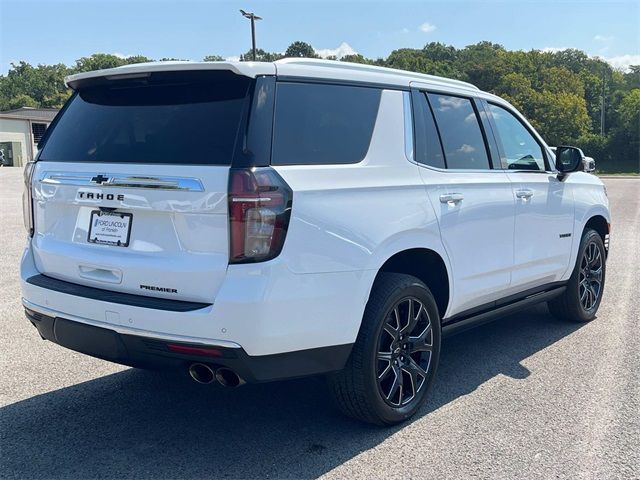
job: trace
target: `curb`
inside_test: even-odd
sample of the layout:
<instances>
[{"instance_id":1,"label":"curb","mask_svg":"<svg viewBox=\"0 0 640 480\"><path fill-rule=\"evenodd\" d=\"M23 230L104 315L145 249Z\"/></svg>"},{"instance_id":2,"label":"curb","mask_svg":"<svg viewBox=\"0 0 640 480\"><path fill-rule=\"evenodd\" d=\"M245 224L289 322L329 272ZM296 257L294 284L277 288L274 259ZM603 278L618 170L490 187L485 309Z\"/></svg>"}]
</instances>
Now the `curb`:
<instances>
[{"instance_id":1,"label":"curb","mask_svg":"<svg viewBox=\"0 0 640 480\"><path fill-rule=\"evenodd\" d=\"M598 178L611 179L640 179L640 175L598 175L597 174Z\"/></svg>"}]
</instances>

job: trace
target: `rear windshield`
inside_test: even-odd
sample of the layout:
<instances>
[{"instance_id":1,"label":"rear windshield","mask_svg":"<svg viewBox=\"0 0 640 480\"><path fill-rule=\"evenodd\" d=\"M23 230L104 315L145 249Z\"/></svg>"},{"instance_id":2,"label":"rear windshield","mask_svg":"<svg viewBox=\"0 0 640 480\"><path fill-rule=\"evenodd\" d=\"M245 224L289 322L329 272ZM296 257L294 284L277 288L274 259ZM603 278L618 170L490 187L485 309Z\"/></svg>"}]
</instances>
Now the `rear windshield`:
<instances>
[{"instance_id":1,"label":"rear windshield","mask_svg":"<svg viewBox=\"0 0 640 480\"><path fill-rule=\"evenodd\" d=\"M39 159L43 161L188 164L231 165L244 107L251 80L228 72L165 72L152 74L142 79L107 81L82 88L74 95L45 141Z\"/></svg>"}]
</instances>

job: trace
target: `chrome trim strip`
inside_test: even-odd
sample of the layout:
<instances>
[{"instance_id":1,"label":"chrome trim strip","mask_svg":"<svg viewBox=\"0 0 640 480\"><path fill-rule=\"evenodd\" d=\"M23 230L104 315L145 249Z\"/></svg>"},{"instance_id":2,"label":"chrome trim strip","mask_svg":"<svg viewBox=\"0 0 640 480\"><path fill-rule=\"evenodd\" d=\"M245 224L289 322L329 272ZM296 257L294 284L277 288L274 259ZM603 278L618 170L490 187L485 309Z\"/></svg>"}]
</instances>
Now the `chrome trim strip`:
<instances>
[{"instance_id":1,"label":"chrome trim strip","mask_svg":"<svg viewBox=\"0 0 640 480\"><path fill-rule=\"evenodd\" d=\"M195 178L134 175L130 175L101 173L97 175L81 172L44 172L39 179L40 183L52 185L69 185L74 186L97 187L138 188L187 191L196 192L205 192L201 181ZM97 176L100 176L106 180L99 183L91 180Z\"/></svg>"},{"instance_id":2,"label":"chrome trim strip","mask_svg":"<svg viewBox=\"0 0 640 480\"><path fill-rule=\"evenodd\" d=\"M132 335L146 338L152 340L184 342L206 346L229 348L239 349L241 346L235 342L213 339L205 339L194 337L166 334L117 325L76 316L54 310L47 307L42 307L22 298L22 302L23 306L29 309L51 317L61 317L70 320L86 324L109 329L121 334Z\"/></svg>"}]
</instances>

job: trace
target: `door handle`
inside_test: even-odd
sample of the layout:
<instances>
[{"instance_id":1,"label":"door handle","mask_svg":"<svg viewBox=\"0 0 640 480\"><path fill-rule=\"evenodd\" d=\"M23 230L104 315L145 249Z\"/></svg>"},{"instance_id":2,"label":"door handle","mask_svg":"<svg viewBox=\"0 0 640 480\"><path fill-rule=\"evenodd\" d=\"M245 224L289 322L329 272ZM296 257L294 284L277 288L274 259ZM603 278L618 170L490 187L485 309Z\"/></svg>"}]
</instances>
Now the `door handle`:
<instances>
[{"instance_id":1,"label":"door handle","mask_svg":"<svg viewBox=\"0 0 640 480\"><path fill-rule=\"evenodd\" d=\"M122 282L122 271L115 269L108 269L86 265L78 265L79 272L79 276L90 280L118 284Z\"/></svg>"},{"instance_id":2,"label":"door handle","mask_svg":"<svg viewBox=\"0 0 640 480\"><path fill-rule=\"evenodd\" d=\"M516 197L522 199L526 200L530 199L533 195L533 191L529 189L519 189L521 190L516 190Z\"/></svg>"},{"instance_id":3,"label":"door handle","mask_svg":"<svg viewBox=\"0 0 640 480\"><path fill-rule=\"evenodd\" d=\"M441 203L446 204L451 204L455 205L461 202L464 198L463 194L457 193L452 193L450 194L442 194L439 198Z\"/></svg>"}]
</instances>

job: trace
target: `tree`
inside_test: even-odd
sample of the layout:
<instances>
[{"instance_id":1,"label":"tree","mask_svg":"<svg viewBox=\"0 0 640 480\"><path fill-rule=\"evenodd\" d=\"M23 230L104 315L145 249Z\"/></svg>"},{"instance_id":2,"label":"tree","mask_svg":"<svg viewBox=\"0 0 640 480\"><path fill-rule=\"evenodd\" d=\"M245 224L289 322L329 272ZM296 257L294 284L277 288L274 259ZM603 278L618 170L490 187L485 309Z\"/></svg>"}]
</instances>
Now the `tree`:
<instances>
[{"instance_id":1,"label":"tree","mask_svg":"<svg viewBox=\"0 0 640 480\"><path fill-rule=\"evenodd\" d=\"M404 48L402 49L394 50L385 61L387 67L422 73L427 73L432 62L425 56L423 51L421 50L409 48Z\"/></svg>"},{"instance_id":2,"label":"tree","mask_svg":"<svg viewBox=\"0 0 640 480\"><path fill-rule=\"evenodd\" d=\"M359 54L348 54L350 55L345 55L339 59L340 61L347 62L363 64L374 64L373 60L365 58L363 55Z\"/></svg>"},{"instance_id":3,"label":"tree","mask_svg":"<svg viewBox=\"0 0 640 480\"><path fill-rule=\"evenodd\" d=\"M511 73L504 76L504 77L496 89L496 93L504 98L511 103L531 120L534 113L534 109L537 93L532 87L531 80L527 76L520 73Z\"/></svg>"},{"instance_id":4,"label":"tree","mask_svg":"<svg viewBox=\"0 0 640 480\"><path fill-rule=\"evenodd\" d=\"M632 89L636 88L640 88L640 65L630 65L630 71L624 75L624 79L626 84L628 88Z\"/></svg>"},{"instance_id":5,"label":"tree","mask_svg":"<svg viewBox=\"0 0 640 480\"><path fill-rule=\"evenodd\" d=\"M465 75L466 79L483 90L489 91L493 91L500 82L503 77L510 72L508 67L506 51L501 45L484 41L476 44L465 47L459 54L458 67Z\"/></svg>"},{"instance_id":6,"label":"tree","mask_svg":"<svg viewBox=\"0 0 640 480\"><path fill-rule=\"evenodd\" d=\"M636 88L626 94L621 103L619 108L620 124L622 128L630 132L637 131L640 127L640 88Z\"/></svg>"},{"instance_id":7,"label":"tree","mask_svg":"<svg viewBox=\"0 0 640 480\"><path fill-rule=\"evenodd\" d=\"M579 76L568 69L564 67L550 67L541 71L537 82L537 89L548 91L552 93L571 93L584 98L585 94L584 84Z\"/></svg>"},{"instance_id":8,"label":"tree","mask_svg":"<svg viewBox=\"0 0 640 480\"><path fill-rule=\"evenodd\" d=\"M64 77L71 72L63 64L51 65L39 65L35 67L25 62L20 62L16 64L12 64L7 76L0 76L0 110L18 108L25 106L60 107L68 95L64 81Z\"/></svg>"},{"instance_id":9,"label":"tree","mask_svg":"<svg viewBox=\"0 0 640 480\"><path fill-rule=\"evenodd\" d=\"M285 52L284 57L294 57L315 58L319 58L312 46L304 42L299 41L295 41L289 46Z\"/></svg>"},{"instance_id":10,"label":"tree","mask_svg":"<svg viewBox=\"0 0 640 480\"><path fill-rule=\"evenodd\" d=\"M577 139L588 132L591 124L586 108L585 100L577 95L565 92L555 93L545 91L535 97L534 116L539 132L548 143L552 145L575 143Z\"/></svg>"},{"instance_id":11,"label":"tree","mask_svg":"<svg viewBox=\"0 0 640 480\"><path fill-rule=\"evenodd\" d=\"M8 99L7 103L2 107L2 110L8 109L6 110L18 109L24 107L38 107L39 103L28 95L24 94L19 94L9 99Z\"/></svg>"},{"instance_id":12,"label":"tree","mask_svg":"<svg viewBox=\"0 0 640 480\"><path fill-rule=\"evenodd\" d=\"M435 62L455 62L458 57L458 51L455 47L438 42L430 42L424 46L422 50L425 56L431 60Z\"/></svg>"},{"instance_id":13,"label":"tree","mask_svg":"<svg viewBox=\"0 0 640 480\"><path fill-rule=\"evenodd\" d=\"M283 55L279 53L268 52L262 49L256 49L256 61L268 62L272 62L283 58ZM245 54L240 55L240 61L253 61L252 50L248 50Z\"/></svg>"},{"instance_id":14,"label":"tree","mask_svg":"<svg viewBox=\"0 0 640 480\"><path fill-rule=\"evenodd\" d=\"M123 57L111 54L98 53L87 57L82 57L76 61L75 72L81 72L104 69L113 68L129 64L142 63L152 61L152 60L144 56L139 55L127 57Z\"/></svg>"},{"instance_id":15,"label":"tree","mask_svg":"<svg viewBox=\"0 0 640 480\"><path fill-rule=\"evenodd\" d=\"M217 55L208 55L203 58L204 63L205 62L224 61L225 59L224 57Z\"/></svg>"}]
</instances>

